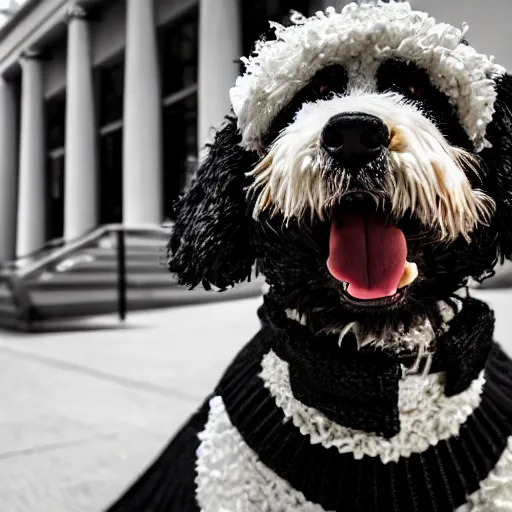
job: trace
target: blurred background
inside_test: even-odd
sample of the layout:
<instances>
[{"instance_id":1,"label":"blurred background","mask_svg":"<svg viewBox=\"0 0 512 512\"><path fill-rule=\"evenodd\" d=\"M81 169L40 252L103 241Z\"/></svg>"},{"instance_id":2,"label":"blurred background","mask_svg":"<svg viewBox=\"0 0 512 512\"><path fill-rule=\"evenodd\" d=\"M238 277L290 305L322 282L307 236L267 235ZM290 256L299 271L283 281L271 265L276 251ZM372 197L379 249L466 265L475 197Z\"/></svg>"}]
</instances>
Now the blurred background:
<instances>
[{"instance_id":1,"label":"blurred background","mask_svg":"<svg viewBox=\"0 0 512 512\"><path fill-rule=\"evenodd\" d=\"M339 9L349 1L335 0L0 0L0 305L0 511L5 512L99 512L141 472L214 385L231 358L259 327L255 309L260 305L263 281L257 277L229 292L188 291L179 286L165 268L166 243L172 229L174 200L187 188L203 154L203 148L230 109L228 92L240 71L239 56L248 54L255 39L268 29L268 20L280 21L292 8L308 15L331 5ZM469 41L481 52L495 55L499 63L511 69L509 23L512 7L510 0L412 0L412 5L459 27L464 20L470 24ZM511 300L512 271L505 265L485 285L476 285L474 293L495 306L498 319L497 338L505 344Z\"/></svg>"}]
</instances>

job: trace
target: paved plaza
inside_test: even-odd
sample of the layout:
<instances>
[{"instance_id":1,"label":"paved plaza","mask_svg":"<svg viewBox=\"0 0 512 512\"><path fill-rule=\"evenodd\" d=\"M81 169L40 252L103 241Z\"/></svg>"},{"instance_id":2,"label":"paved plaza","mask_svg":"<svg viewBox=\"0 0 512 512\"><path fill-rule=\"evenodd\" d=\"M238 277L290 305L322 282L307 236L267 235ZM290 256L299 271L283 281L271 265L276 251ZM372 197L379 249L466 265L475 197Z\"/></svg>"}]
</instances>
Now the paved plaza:
<instances>
[{"instance_id":1,"label":"paved plaza","mask_svg":"<svg viewBox=\"0 0 512 512\"><path fill-rule=\"evenodd\" d=\"M0 331L0 493L0 512L99 512L123 490L161 450L172 434L210 391L233 356L259 327L256 311L261 299L252 299L184 307L130 315L125 326L120 326L115 317L100 318L60 327L49 332L28 335ZM497 337L512 354L510 338L512 291L498 290L475 293L493 304L498 316Z\"/></svg>"}]
</instances>

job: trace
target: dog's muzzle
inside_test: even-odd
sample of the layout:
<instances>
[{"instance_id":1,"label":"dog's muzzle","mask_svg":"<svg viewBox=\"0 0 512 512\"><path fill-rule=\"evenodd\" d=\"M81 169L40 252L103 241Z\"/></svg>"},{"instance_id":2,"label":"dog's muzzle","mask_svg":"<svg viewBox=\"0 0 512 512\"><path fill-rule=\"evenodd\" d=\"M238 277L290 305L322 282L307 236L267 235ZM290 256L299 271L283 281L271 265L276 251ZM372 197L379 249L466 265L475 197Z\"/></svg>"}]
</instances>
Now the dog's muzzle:
<instances>
[{"instance_id":1,"label":"dog's muzzle","mask_svg":"<svg viewBox=\"0 0 512 512\"><path fill-rule=\"evenodd\" d=\"M495 207L494 201L483 191L473 187L468 174L479 173L479 162L473 154L451 145L434 122L415 106L396 93L371 93L352 91L347 94L313 102L305 102L292 122L281 131L261 160L249 174L254 180L248 192L257 194L254 200L254 219L265 210L272 215L280 211L285 219L310 217L324 220L334 206L343 204L352 192L367 192L381 207L386 203L386 215L398 222L413 215L421 227L421 232L428 231L433 242L453 240L461 236L469 242L471 233L477 225L487 225L492 217Z\"/></svg>"},{"instance_id":2,"label":"dog's muzzle","mask_svg":"<svg viewBox=\"0 0 512 512\"><path fill-rule=\"evenodd\" d=\"M389 130L383 121L376 116L360 112L346 112L331 117L322 130L321 141L322 146L329 156L338 164L349 171L358 169L379 157L388 146L389 138Z\"/></svg>"}]
</instances>

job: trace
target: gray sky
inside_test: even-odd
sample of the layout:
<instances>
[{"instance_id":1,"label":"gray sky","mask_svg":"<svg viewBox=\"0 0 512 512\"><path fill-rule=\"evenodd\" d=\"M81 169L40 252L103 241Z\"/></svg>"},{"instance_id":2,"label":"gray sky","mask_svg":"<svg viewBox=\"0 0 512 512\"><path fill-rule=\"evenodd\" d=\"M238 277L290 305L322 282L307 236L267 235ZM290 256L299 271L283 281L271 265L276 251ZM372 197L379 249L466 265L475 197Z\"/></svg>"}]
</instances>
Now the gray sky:
<instances>
[{"instance_id":1,"label":"gray sky","mask_svg":"<svg viewBox=\"0 0 512 512\"><path fill-rule=\"evenodd\" d=\"M18 8L26 2L28 0L0 0L0 11L9 10L14 10ZM0 14L0 26L4 24L7 21L8 17L6 14Z\"/></svg>"}]
</instances>

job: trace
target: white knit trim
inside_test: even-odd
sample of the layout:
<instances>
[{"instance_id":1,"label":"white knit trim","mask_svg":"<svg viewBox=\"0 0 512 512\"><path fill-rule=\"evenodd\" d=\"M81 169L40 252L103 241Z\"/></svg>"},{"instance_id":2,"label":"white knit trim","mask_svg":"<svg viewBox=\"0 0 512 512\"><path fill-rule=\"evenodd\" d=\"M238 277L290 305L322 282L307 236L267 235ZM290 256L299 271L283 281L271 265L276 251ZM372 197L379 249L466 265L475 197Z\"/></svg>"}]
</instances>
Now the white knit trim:
<instances>
[{"instance_id":1,"label":"white knit trim","mask_svg":"<svg viewBox=\"0 0 512 512\"><path fill-rule=\"evenodd\" d=\"M414 453L421 453L441 441L458 435L460 428L480 403L482 389L485 381L483 372L475 379L467 390L453 397L445 397L444 392L444 374L440 373L425 376L415 375L406 377L399 382L399 414L401 430L398 434L389 439L370 433L341 426L316 409L305 405L295 398L291 389L288 363L280 358L271 350L262 358L262 371L260 375L266 387L287 419L291 420L303 435L309 436L311 444L322 444L325 448L336 447L340 453L352 453L355 459L361 459L365 456L380 457L383 463L396 462L402 457L408 457Z\"/></svg>"},{"instance_id":2,"label":"white knit trim","mask_svg":"<svg viewBox=\"0 0 512 512\"><path fill-rule=\"evenodd\" d=\"M230 421L221 397L217 396L210 400L209 418L204 430L199 436L201 442L197 452L196 470L197 500L202 512L325 512L321 506L308 501L303 494L295 489L286 481L282 479L260 461L255 453L244 441L240 434Z\"/></svg>"},{"instance_id":3,"label":"white knit trim","mask_svg":"<svg viewBox=\"0 0 512 512\"><path fill-rule=\"evenodd\" d=\"M412 10L408 2L383 3L379 0L365 4L348 4L338 14L332 7L309 18L296 16L295 24L287 28L275 23L276 40L259 42L252 57L243 59L246 69L245 74L239 77L230 93L231 101L243 137L242 145L248 149L259 151L262 147L262 138L274 118L295 95L321 68L334 63L344 63L349 74L349 87L362 83L371 87L375 80L375 74L380 62L392 56L398 56L415 62L429 73L432 83L444 93L458 110L460 121L478 152L489 143L485 139L486 129L492 118L496 96L494 77L505 72L504 68L495 64L492 57L477 53L472 47L461 44L468 26L458 29L448 24L440 23L425 13Z\"/></svg>"},{"instance_id":4,"label":"white knit trim","mask_svg":"<svg viewBox=\"0 0 512 512\"><path fill-rule=\"evenodd\" d=\"M512 511L512 436L508 442L508 446L495 467L491 472L486 479L481 482L480 489L469 497L467 504L457 509L457 512L508 512Z\"/></svg>"}]
</instances>

